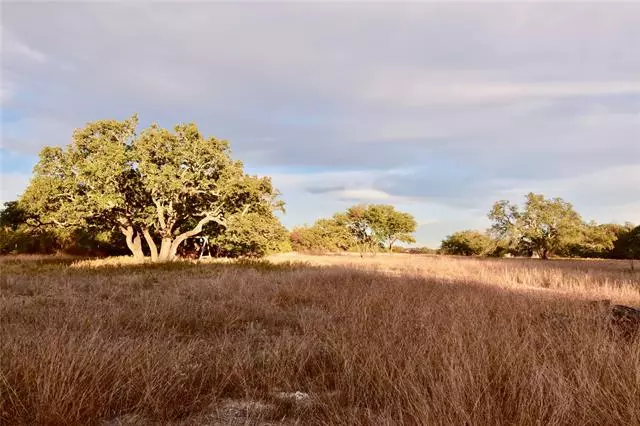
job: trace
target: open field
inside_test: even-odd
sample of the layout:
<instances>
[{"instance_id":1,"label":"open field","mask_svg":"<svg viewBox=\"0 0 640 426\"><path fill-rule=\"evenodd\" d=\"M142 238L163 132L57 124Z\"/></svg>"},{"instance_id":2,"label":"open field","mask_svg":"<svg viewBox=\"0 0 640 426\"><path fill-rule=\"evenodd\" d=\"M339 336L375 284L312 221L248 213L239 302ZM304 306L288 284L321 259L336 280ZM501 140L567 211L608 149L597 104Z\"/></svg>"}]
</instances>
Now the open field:
<instances>
[{"instance_id":1,"label":"open field","mask_svg":"<svg viewBox=\"0 0 640 426\"><path fill-rule=\"evenodd\" d=\"M601 425L640 424L640 339L624 339L610 332L598 307L585 302L602 299L640 307L640 273L629 271L628 263L612 261L550 261L507 259L472 259L410 255L346 256L304 256L291 254L272 257L263 262L222 262L137 265L116 259L80 262L70 258L26 257L0 259L0 412L2 424L274 424L473 424L586 424Z\"/></svg>"}]
</instances>

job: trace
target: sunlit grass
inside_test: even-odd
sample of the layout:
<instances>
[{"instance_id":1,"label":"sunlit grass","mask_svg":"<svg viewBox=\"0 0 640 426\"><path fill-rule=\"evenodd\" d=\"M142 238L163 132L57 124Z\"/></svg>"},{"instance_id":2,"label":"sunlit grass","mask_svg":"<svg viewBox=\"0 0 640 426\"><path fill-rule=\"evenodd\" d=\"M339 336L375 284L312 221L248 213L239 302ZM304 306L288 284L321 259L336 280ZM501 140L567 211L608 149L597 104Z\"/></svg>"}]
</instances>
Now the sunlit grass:
<instances>
[{"instance_id":1,"label":"sunlit grass","mask_svg":"<svg viewBox=\"0 0 640 426\"><path fill-rule=\"evenodd\" d=\"M0 423L9 424L205 424L640 424L640 342L618 338L607 329L601 312L583 301L607 298L625 304L640 305L638 275L630 273L625 262L593 261L537 261L514 259L471 259L430 256L318 256L280 255L265 261L235 261L179 262L160 265L131 263L129 259L3 259L0 280ZM277 395L298 391L310 395L305 404L283 399Z\"/></svg>"}]
</instances>

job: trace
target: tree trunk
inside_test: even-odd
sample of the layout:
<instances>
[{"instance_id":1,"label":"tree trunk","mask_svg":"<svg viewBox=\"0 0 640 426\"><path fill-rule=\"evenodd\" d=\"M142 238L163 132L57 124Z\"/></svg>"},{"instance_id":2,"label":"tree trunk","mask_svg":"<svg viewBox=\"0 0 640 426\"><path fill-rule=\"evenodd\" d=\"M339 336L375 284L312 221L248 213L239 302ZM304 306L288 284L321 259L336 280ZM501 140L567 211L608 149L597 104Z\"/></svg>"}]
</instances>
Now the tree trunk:
<instances>
[{"instance_id":1,"label":"tree trunk","mask_svg":"<svg viewBox=\"0 0 640 426\"><path fill-rule=\"evenodd\" d=\"M187 238L195 236L199 234L207 223L214 221L223 226L227 226L224 220L218 216L206 216L198 222L198 223L194 228L179 235L174 238L170 237L163 237L157 259L158 262L163 262L175 260L178 248Z\"/></svg>"},{"instance_id":2,"label":"tree trunk","mask_svg":"<svg viewBox=\"0 0 640 426\"><path fill-rule=\"evenodd\" d=\"M157 246L150 233L148 229L149 228L143 227L145 228L142 228L145 239L148 246L149 246L151 258L152 262L157 262L158 260L158 251Z\"/></svg>"},{"instance_id":3,"label":"tree trunk","mask_svg":"<svg viewBox=\"0 0 640 426\"><path fill-rule=\"evenodd\" d=\"M162 262L170 261L174 259L175 255L175 251L172 251L172 239L169 237L164 237L162 240L160 250L157 261Z\"/></svg>"},{"instance_id":4,"label":"tree trunk","mask_svg":"<svg viewBox=\"0 0 640 426\"><path fill-rule=\"evenodd\" d=\"M142 248L142 244L140 234L130 225L126 227L122 226L120 228L126 238L126 243L132 254L135 260L144 260L144 254Z\"/></svg>"}]
</instances>

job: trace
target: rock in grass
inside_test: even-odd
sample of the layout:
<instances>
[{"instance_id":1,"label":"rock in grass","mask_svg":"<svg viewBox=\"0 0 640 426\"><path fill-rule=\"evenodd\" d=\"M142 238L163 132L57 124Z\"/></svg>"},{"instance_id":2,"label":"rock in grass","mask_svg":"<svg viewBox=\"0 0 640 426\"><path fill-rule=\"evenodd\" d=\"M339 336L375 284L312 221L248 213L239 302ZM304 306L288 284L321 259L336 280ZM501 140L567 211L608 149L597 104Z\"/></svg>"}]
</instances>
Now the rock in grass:
<instances>
[{"instance_id":1,"label":"rock in grass","mask_svg":"<svg viewBox=\"0 0 640 426\"><path fill-rule=\"evenodd\" d=\"M610 325L616 329L625 337L632 338L640 332L640 309L635 308L623 305L613 305L610 309L610 316L609 321Z\"/></svg>"},{"instance_id":2,"label":"rock in grass","mask_svg":"<svg viewBox=\"0 0 640 426\"><path fill-rule=\"evenodd\" d=\"M629 306L616 304L612 305L610 300L589 301L590 306L604 313L607 322L611 330L627 338L632 338L640 332L640 310Z\"/></svg>"}]
</instances>

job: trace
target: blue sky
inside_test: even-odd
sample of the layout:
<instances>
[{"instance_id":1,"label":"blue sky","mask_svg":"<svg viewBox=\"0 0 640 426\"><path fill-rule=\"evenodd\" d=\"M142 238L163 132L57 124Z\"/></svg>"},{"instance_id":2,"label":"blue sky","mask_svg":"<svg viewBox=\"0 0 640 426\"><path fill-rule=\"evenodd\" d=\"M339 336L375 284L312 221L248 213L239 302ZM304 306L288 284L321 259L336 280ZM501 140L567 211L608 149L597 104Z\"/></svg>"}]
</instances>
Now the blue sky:
<instances>
[{"instance_id":1,"label":"blue sky","mask_svg":"<svg viewBox=\"0 0 640 426\"><path fill-rule=\"evenodd\" d=\"M311 222L359 202L390 203L415 215L419 223L418 243L436 247L444 236L459 229L488 227L486 214L494 200L522 201L525 192L534 191L571 200L585 219L606 222L640 221L640 4L627 4L343 3L144 3L4 2L2 18L1 152L1 200L14 199L26 186L40 148L68 143L72 130L93 119L124 118L139 112L143 126L154 121L165 126L194 120L205 134L230 140L235 157L244 161L249 171L272 176L288 206L283 221L288 227Z\"/></svg>"}]
</instances>

